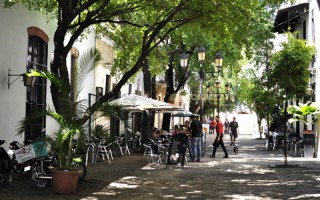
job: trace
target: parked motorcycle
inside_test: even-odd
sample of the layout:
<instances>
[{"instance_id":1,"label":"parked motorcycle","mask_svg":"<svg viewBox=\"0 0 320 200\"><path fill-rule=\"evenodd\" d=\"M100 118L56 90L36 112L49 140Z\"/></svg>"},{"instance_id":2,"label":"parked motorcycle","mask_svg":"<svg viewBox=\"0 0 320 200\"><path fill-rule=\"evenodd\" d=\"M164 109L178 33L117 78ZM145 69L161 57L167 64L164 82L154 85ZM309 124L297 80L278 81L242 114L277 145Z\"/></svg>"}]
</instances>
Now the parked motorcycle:
<instances>
[{"instance_id":1,"label":"parked motorcycle","mask_svg":"<svg viewBox=\"0 0 320 200\"><path fill-rule=\"evenodd\" d=\"M22 144L16 141L14 141L9 144L9 149L8 153L12 160L12 166L14 173L19 174L26 171L29 171L33 162L33 160L29 160L25 162L21 163L18 162L16 158L15 151L22 148L22 147L32 143L32 141L28 141L24 143L26 144Z\"/></svg>"},{"instance_id":2,"label":"parked motorcycle","mask_svg":"<svg viewBox=\"0 0 320 200\"><path fill-rule=\"evenodd\" d=\"M52 178L50 170L50 168L54 166L55 160L56 159L52 156L45 156L47 157L42 157L34 159L35 161L31 169L31 180L33 184L34 188L39 189L43 189L48 187L49 182Z\"/></svg>"},{"instance_id":3,"label":"parked motorcycle","mask_svg":"<svg viewBox=\"0 0 320 200\"><path fill-rule=\"evenodd\" d=\"M11 159L7 152L6 151L3 147L0 147L0 184L9 183L13 182L12 181L12 173L11 175L12 168L12 164ZM0 140L0 145L3 145L5 142L5 140Z\"/></svg>"},{"instance_id":4,"label":"parked motorcycle","mask_svg":"<svg viewBox=\"0 0 320 200\"><path fill-rule=\"evenodd\" d=\"M51 152L53 155L50 155L33 159L35 161L31 169L31 180L35 189L43 189L47 187L52 178L52 176L50 168L51 168L57 165L57 161L55 157L54 158L54 152ZM72 164L75 168L76 169L81 171L81 175L80 173L78 180L80 181L83 180L86 174L86 168L85 164L81 161L75 160L74 159ZM75 153L76 144L77 143L73 142L73 150Z\"/></svg>"},{"instance_id":5,"label":"parked motorcycle","mask_svg":"<svg viewBox=\"0 0 320 200\"><path fill-rule=\"evenodd\" d=\"M15 150L20 149L23 145L16 141L14 141L10 143L8 153L12 160L12 165L14 173L18 174L22 172L23 172L24 167L23 165L18 163L16 159L15 154L14 155Z\"/></svg>"}]
</instances>

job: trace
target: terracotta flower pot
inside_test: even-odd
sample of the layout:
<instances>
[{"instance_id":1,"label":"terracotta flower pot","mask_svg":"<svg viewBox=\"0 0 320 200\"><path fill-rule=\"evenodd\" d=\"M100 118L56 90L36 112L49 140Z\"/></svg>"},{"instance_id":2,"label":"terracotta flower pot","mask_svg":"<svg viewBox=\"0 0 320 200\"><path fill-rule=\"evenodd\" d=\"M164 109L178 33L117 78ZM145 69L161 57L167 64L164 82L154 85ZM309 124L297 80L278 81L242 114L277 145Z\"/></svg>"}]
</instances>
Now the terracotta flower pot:
<instances>
[{"instance_id":1,"label":"terracotta flower pot","mask_svg":"<svg viewBox=\"0 0 320 200\"><path fill-rule=\"evenodd\" d=\"M81 172L77 170L61 170L53 169L52 172L52 189L54 193L63 194L72 194L76 193L76 188L78 180L78 177Z\"/></svg>"}]
</instances>

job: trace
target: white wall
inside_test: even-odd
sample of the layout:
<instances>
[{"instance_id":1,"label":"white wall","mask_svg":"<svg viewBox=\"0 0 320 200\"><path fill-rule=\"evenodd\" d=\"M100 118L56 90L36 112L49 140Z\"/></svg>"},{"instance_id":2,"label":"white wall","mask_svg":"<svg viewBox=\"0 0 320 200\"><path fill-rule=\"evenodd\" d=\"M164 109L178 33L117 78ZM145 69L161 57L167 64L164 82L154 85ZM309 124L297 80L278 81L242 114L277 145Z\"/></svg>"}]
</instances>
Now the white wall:
<instances>
[{"instance_id":1,"label":"white wall","mask_svg":"<svg viewBox=\"0 0 320 200\"><path fill-rule=\"evenodd\" d=\"M35 26L43 30L49 36L48 52L53 52L53 36L56 25L56 23L52 21L48 23L46 22L46 18L42 15L36 12L31 12L20 5L16 5L9 9L3 9L3 1L0 1L0 27L1 25L0 38L1 43L0 48L0 111L1 115L0 126L1 127L0 138L5 140L8 142L3 146L8 149L9 142L14 140L23 141L24 138L16 136L16 132L17 124L25 115L26 108L25 104L26 100L26 89L23 85L21 77L8 88L7 84L8 78L8 68L10 67L12 71L11 74L20 74L26 72L26 63L28 39L27 27ZM49 83L48 85L47 102L52 105L49 89ZM16 77L10 77L11 82ZM48 127L47 131L53 129Z\"/></svg>"},{"instance_id":2,"label":"white wall","mask_svg":"<svg viewBox=\"0 0 320 200\"><path fill-rule=\"evenodd\" d=\"M312 20L312 16L313 16L314 24L314 30L311 29L313 29L311 20L308 25L308 37L309 41L313 42L316 47L317 51L315 58L314 68L315 76L315 81L316 85L315 92L315 102L317 102L320 106L320 81L319 79L320 75L319 71L320 67L320 60L319 56L320 48L320 14L319 7L317 3L317 0L310 0L309 3L309 19ZM320 149L319 147L320 141L319 134L317 134L316 133L317 139L316 137L317 143L316 147L317 157L319 158L320 153ZM319 133L320 131L320 121L319 119L316 125L316 129L317 133Z\"/></svg>"}]
</instances>

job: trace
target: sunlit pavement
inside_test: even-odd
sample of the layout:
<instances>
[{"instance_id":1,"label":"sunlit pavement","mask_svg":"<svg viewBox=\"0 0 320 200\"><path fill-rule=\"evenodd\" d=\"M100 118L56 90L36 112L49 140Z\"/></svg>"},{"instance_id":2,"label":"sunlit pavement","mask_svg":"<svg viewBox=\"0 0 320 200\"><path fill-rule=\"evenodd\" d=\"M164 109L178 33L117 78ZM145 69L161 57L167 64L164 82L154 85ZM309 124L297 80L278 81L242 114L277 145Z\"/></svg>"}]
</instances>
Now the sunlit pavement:
<instances>
[{"instance_id":1,"label":"sunlit pavement","mask_svg":"<svg viewBox=\"0 0 320 200\"><path fill-rule=\"evenodd\" d=\"M289 167L282 167L284 160L282 151L269 151L264 148L265 141L256 139L256 136L241 134L237 145L239 148L239 154L234 156L233 147L229 146L229 137L225 136L225 142L229 155L229 159L224 159L222 149L218 147L216 158L209 157L212 151L212 143L214 135L209 135L207 143L206 154L200 163L190 163L182 169L180 166L169 166L167 170L164 166L156 166L158 165L147 166L142 154L125 155L124 157L117 157L113 160L111 165L104 161L88 167L88 174L85 181L78 184L77 194L69 195L63 195L53 194L51 190L51 186L45 190L34 190L27 177L22 175L15 176L12 184L5 186L1 185L0 192L0 199L69 199L93 200L102 199L197 199L250 199L254 200L267 199L320 199L320 165L319 160L315 159L293 158L289 157L288 161ZM298 165L298 167L291 167L294 165Z\"/></svg>"}]
</instances>

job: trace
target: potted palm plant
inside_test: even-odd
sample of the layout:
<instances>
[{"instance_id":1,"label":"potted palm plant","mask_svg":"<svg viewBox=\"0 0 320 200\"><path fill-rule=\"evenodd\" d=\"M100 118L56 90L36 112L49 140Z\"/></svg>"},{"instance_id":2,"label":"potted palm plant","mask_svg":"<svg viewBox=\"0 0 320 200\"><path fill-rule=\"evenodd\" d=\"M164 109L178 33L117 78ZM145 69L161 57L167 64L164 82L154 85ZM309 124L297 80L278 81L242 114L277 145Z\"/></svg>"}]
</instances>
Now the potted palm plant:
<instances>
[{"instance_id":1,"label":"potted palm plant","mask_svg":"<svg viewBox=\"0 0 320 200\"><path fill-rule=\"evenodd\" d=\"M293 115L293 116L290 120L289 118L289 123L291 123L296 122L301 120L302 121L307 125L315 124L314 123L317 118L317 114L318 116L320 114L320 110L318 106L313 102L308 102L304 104L301 103L298 105L289 106L288 109L288 113Z\"/></svg>"},{"instance_id":2,"label":"potted palm plant","mask_svg":"<svg viewBox=\"0 0 320 200\"><path fill-rule=\"evenodd\" d=\"M81 142L85 141L82 137L85 137L83 128L85 123L87 122L88 116L92 115L96 111L101 111L101 116L113 116L121 118L124 118L123 108L118 105L111 105L107 103L95 108L95 110L87 108L81 101L72 101L63 82L52 73L48 71L31 70L26 76L35 76L45 78L55 84L63 94L60 98L59 102L63 107L63 112L57 112L49 108L37 112L23 120L22 120L17 132L22 134L27 124L38 117L47 116L53 119L57 123L58 127L57 131L52 135L53 137L47 139L57 159L57 166L52 169L52 178L53 192L63 194L68 194L76 192L77 179L80 172L76 170L73 164L75 159L80 159L74 157L73 153L74 139L77 139L76 145L81 147ZM89 51L82 57L87 58L95 58L90 60L81 62L85 66L91 65L88 69L93 69L92 64L93 66L99 60L97 55L96 57L97 51ZM86 74L89 71L79 70ZM71 176L70 180L64 176ZM83 77L83 75L78 75L78 77Z\"/></svg>"},{"instance_id":3,"label":"potted palm plant","mask_svg":"<svg viewBox=\"0 0 320 200\"><path fill-rule=\"evenodd\" d=\"M84 123L80 120L84 111L82 110L79 102L72 102L67 96L61 97L60 102L64 107L64 113L59 113L48 107L44 110L38 111L30 115L25 119L21 121L18 130L19 133L23 133L27 125L37 118L45 116L54 120L58 126L56 131L45 138L46 143L50 146L52 151L57 161L56 166L51 169L52 175L52 184L54 193L66 194L75 193L78 177L81 172L75 169L73 163L74 163L73 148L74 143L73 139L82 137ZM29 76L34 76L46 78L58 86L62 91L64 88L63 83L51 73L47 71L30 70Z\"/></svg>"},{"instance_id":4,"label":"potted palm plant","mask_svg":"<svg viewBox=\"0 0 320 200\"><path fill-rule=\"evenodd\" d=\"M288 113L293 115L293 117L292 118L288 120L290 124L291 123L299 121L303 121L307 128L310 125L314 124L317 119L317 117L320 113L320 110L318 106L313 102L308 102L304 104L300 103L299 105L289 106L288 109ZM315 137L314 130L309 130L307 129L303 131L304 143L304 151L305 157L310 158L312 158L314 153L313 154L314 139Z\"/></svg>"}]
</instances>

